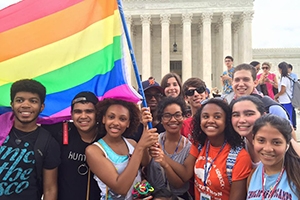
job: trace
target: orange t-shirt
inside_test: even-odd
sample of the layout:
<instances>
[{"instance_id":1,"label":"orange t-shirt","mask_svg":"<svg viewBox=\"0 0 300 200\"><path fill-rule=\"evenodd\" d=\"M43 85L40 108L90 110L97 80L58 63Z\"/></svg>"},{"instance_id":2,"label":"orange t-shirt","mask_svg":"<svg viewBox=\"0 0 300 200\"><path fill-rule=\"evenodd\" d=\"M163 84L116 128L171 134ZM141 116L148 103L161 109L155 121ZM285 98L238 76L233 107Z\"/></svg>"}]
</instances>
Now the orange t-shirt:
<instances>
[{"instance_id":1,"label":"orange t-shirt","mask_svg":"<svg viewBox=\"0 0 300 200\"><path fill-rule=\"evenodd\" d=\"M197 146L193 145L190 150L190 154L197 159L194 166L195 190L195 199L200 199L200 193L204 193L212 197L210 199L219 200L225 200L229 199L230 191L231 186L227 177L226 169L226 165L227 159L231 146L227 143L222 150L218 156L217 155L221 147L214 147L211 145L209 146L208 159L209 165L213 159L217 156L208 174L207 183L206 188L204 185L204 166L206 162L206 142L199 154ZM251 159L248 153L245 149L242 149L237 156L236 161L232 170L232 182L242 180L247 178L252 168Z\"/></svg>"}]
</instances>

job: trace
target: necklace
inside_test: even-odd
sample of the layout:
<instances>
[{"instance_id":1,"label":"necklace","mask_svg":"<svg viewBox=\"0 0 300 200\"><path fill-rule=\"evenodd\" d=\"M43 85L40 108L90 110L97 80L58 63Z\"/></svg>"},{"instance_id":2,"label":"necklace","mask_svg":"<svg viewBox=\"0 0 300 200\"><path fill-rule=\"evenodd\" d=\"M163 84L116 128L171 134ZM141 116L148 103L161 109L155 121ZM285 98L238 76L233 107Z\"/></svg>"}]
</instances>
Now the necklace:
<instances>
[{"instance_id":1,"label":"necklace","mask_svg":"<svg viewBox=\"0 0 300 200\"><path fill-rule=\"evenodd\" d=\"M173 159L173 158L176 154L180 145L181 139L182 139L182 135L180 135L180 137L176 147L173 154L169 157L172 159ZM162 149L165 151L166 151L165 148L165 143L166 137L165 135L163 141L162 145Z\"/></svg>"},{"instance_id":2,"label":"necklace","mask_svg":"<svg viewBox=\"0 0 300 200\"><path fill-rule=\"evenodd\" d=\"M278 185L285 170L285 168L283 167L274 185L270 187L270 191L267 196L268 199L271 199ZM262 169L262 199L264 200L265 198L265 185L266 179L264 175L265 174L264 171L264 166Z\"/></svg>"},{"instance_id":3,"label":"necklace","mask_svg":"<svg viewBox=\"0 0 300 200\"><path fill-rule=\"evenodd\" d=\"M34 131L27 133L27 134L20 137L18 136L14 129L12 129L12 131L16 138L15 141L15 142L18 146L22 141L22 138L24 138L30 135L31 135L37 131L35 129Z\"/></svg>"}]
</instances>

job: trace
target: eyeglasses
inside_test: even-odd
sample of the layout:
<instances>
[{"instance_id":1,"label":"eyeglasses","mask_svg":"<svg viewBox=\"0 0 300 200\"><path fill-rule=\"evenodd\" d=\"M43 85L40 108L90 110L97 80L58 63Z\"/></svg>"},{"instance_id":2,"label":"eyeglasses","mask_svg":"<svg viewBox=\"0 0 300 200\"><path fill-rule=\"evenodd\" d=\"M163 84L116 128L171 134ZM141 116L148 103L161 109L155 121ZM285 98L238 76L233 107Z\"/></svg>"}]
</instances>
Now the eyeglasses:
<instances>
[{"instance_id":1,"label":"eyeglasses","mask_svg":"<svg viewBox=\"0 0 300 200\"><path fill-rule=\"evenodd\" d=\"M206 91L206 88L204 87L200 87L195 89L190 89L185 92L185 95L188 96L193 96L195 91L198 91L196 92L200 94Z\"/></svg>"},{"instance_id":2,"label":"eyeglasses","mask_svg":"<svg viewBox=\"0 0 300 200\"><path fill-rule=\"evenodd\" d=\"M267 69L266 70L270 68L267 67L262 67L263 70Z\"/></svg>"},{"instance_id":3,"label":"eyeglasses","mask_svg":"<svg viewBox=\"0 0 300 200\"><path fill-rule=\"evenodd\" d=\"M155 94L145 93L146 100L147 98L148 100L152 99L153 96L155 99L159 99L162 98L162 94L160 93Z\"/></svg>"},{"instance_id":4,"label":"eyeglasses","mask_svg":"<svg viewBox=\"0 0 300 200\"><path fill-rule=\"evenodd\" d=\"M165 121L170 121L172 118L173 117L177 120L181 120L183 119L183 115L182 112L177 112L173 114L168 113L164 113L162 116L162 120Z\"/></svg>"}]
</instances>

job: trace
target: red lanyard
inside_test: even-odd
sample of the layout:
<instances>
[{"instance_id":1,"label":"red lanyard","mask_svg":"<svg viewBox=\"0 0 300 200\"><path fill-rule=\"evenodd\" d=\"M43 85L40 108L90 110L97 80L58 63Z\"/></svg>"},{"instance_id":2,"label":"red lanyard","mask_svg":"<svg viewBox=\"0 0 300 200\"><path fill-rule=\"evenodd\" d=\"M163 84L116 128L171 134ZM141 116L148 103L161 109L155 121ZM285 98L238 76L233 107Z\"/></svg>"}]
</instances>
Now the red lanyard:
<instances>
[{"instance_id":1,"label":"red lanyard","mask_svg":"<svg viewBox=\"0 0 300 200\"><path fill-rule=\"evenodd\" d=\"M276 181L274 186L273 187L271 191L272 192L268 194L267 197L269 199L271 199L280 181L282 176L285 169L284 167L283 167ZM264 194L265 188L264 190L265 183L264 170L264 166L262 169L262 200L266 199L264 198Z\"/></svg>"}]
</instances>

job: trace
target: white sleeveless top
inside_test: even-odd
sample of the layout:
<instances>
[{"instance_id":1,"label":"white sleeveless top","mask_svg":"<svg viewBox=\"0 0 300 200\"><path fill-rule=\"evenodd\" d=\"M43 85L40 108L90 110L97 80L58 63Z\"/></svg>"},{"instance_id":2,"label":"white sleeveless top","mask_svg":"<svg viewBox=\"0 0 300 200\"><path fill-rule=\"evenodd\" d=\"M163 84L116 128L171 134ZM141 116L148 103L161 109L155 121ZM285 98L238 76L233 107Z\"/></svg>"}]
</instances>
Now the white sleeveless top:
<instances>
[{"instance_id":1,"label":"white sleeveless top","mask_svg":"<svg viewBox=\"0 0 300 200\"><path fill-rule=\"evenodd\" d=\"M106 158L107 158L112 162L116 169L119 175L120 174L124 171L124 170L128 164L129 160L129 156L121 155L116 154L105 142L102 138L96 142L93 143L98 146L104 153ZM112 200L116 199L121 200L131 200L132 198L132 191L133 187L136 183L141 181L141 175L140 170L139 170L135 179L133 183L126 196L119 195L114 192L110 189L108 187L108 193L107 190L107 186L95 175L94 174L94 178L97 182L98 186L101 190L101 199L104 200L106 199L106 194L109 194L108 195L107 199ZM129 150L129 155L133 154L134 148L126 139L127 138L123 138Z\"/></svg>"}]
</instances>

